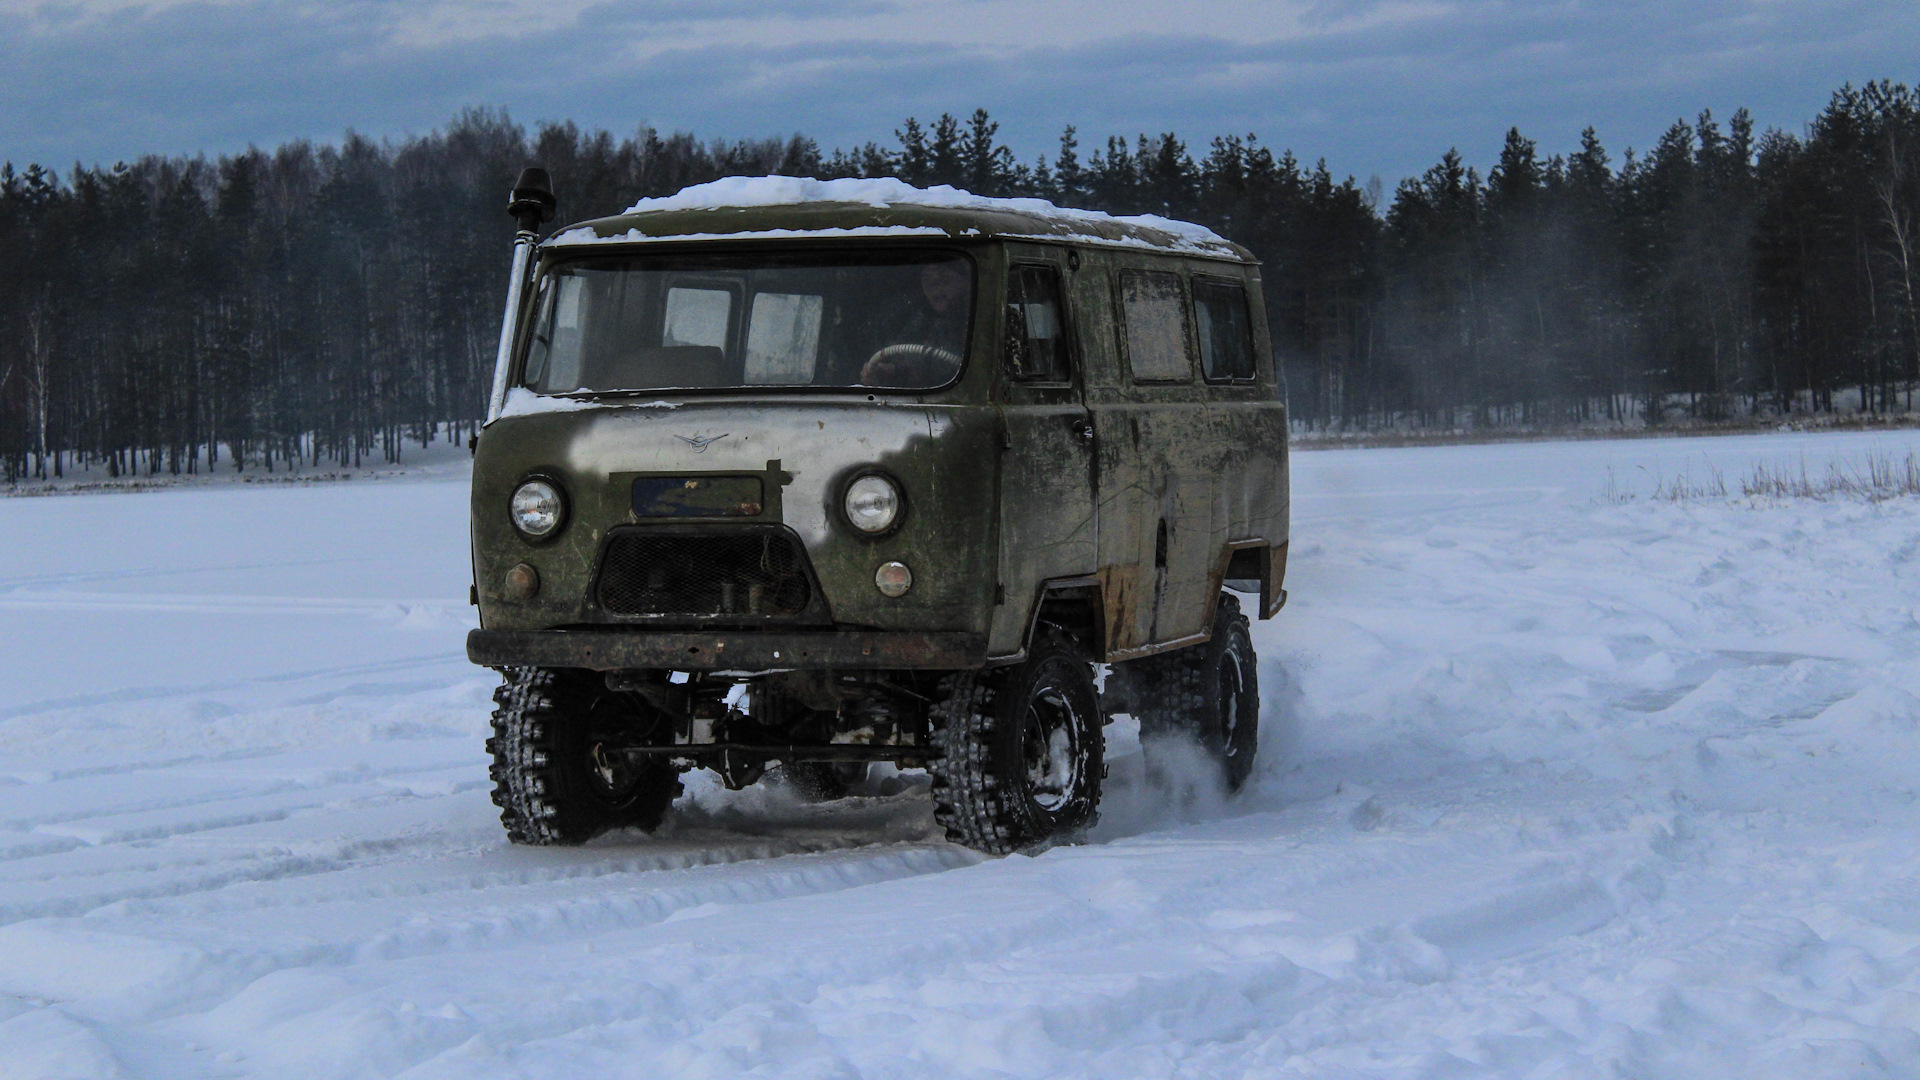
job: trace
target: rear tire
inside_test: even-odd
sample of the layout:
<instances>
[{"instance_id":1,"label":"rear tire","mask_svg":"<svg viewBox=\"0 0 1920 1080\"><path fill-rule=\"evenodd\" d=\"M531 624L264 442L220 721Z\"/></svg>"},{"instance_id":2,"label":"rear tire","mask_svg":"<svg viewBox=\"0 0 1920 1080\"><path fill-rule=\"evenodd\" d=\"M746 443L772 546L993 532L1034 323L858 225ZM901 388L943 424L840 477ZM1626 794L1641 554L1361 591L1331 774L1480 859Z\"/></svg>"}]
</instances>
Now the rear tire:
<instances>
[{"instance_id":1,"label":"rear tire","mask_svg":"<svg viewBox=\"0 0 1920 1080\"><path fill-rule=\"evenodd\" d=\"M1104 738L1091 665L1070 639L1051 630L1038 636L1026 661L1013 667L952 675L942 685L942 696L931 711L934 744L942 753L930 765L936 819L951 841L990 855L1003 855L1064 840L1095 824L1104 773Z\"/></svg>"},{"instance_id":2,"label":"rear tire","mask_svg":"<svg viewBox=\"0 0 1920 1080\"><path fill-rule=\"evenodd\" d=\"M492 757L493 798L511 842L532 845L576 845L612 828L656 829L682 789L676 768L666 760L605 754L606 747L640 744L664 719L638 696L609 690L598 673L570 669L510 668L494 696L497 706L492 718L493 735L485 744Z\"/></svg>"},{"instance_id":3,"label":"rear tire","mask_svg":"<svg viewBox=\"0 0 1920 1080\"><path fill-rule=\"evenodd\" d=\"M1210 642L1139 662L1133 673L1137 696L1132 706L1140 723L1142 746L1152 768L1156 743L1180 735L1195 741L1218 766L1226 791L1238 791L1250 776L1257 751L1260 702L1256 656L1250 637L1250 624L1233 595L1221 594L1216 610Z\"/></svg>"}]
</instances>

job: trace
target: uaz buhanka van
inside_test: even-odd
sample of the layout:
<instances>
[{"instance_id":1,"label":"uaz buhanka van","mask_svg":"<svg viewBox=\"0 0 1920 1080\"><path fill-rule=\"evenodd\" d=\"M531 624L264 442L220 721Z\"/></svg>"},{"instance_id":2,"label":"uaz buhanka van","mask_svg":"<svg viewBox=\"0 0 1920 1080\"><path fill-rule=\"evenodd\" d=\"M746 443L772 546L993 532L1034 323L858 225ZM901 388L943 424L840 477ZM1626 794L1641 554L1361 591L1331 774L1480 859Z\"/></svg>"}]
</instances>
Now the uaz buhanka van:
<instances>
[{"instance_id":1,"label":"uaz buhanka van","mask_svg":"<svg viewBox=\"0 0 1920 1080\"><path fill-rule=\"evenodd\" d=\"M993 854L1069 839L1095 820L1103 777L1103 724L1122 711L1137 717L1150 752L1159 735L1197 739L1236 788L1255 757L1259 698L1248 620L1230 589L1249 595L1263 619L1282 607L1289 521L1286 428L1255 259L1204 228L1157 218L1124 218L879 180L730 179L535 238L554 201L541 170L528 170L512 197L520 232L488 420L477 440L470 522L480 628L469 635L470 659L503 672L489 745L496 799L510 838L525 844L574 844L609 828L659 825L689 768L712 768L732 789L755 783L770 766L827 797L880 761L928 771L937 819L953 841Z\"/></svg>"}]
</instances>

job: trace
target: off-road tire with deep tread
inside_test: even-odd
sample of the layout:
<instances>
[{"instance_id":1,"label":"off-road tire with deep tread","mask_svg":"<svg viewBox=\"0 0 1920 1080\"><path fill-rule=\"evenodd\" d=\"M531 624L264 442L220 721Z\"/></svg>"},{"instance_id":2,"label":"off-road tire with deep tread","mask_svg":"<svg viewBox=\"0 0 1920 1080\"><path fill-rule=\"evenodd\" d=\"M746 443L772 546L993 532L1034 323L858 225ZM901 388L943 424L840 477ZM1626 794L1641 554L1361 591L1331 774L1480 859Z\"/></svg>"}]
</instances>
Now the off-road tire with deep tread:
<instances>
[{"instance_id":1,"label":"off-road tire with deep tread","mask_svg":"<svg viewBox=\"0 0 1920 1080\"><path fill-rule=\"evenodd\" d=\"M1157 745L1169 738L1183 736L1194 741L1219 765L1226 790L1237 791L1249 777L1257 751L1259 700L1256 657L1250 638L1250 624L1234 596L1222 593L1216 609L1211 640L1205 643L1129 664L1135 717L1139 721L1142 745L1151 766ZM1235 702L1224 702L1223 667L1230 665L1228 683L1237 669L1240 691ZM1225 724L1231 706L1234 722Z\"/></svg>"},{"instance_id":2,"label":"off-road tire with deep tread","mask_svg":"<svg viewBox=\"0 0 1920 1080\"><path fill-rule=\"evenodd\" d=\"M511 842L532 845L575 845L613 828L656 829L682 788L675 767L665 760L651 759L626 771L617 791L599 781L592 758L595 739L645 705L607 689L599 673L568 669L518 668L508 670L494 695L493 734L485 744L492 757L493 798Z\"/></svg>"},{"instance_id":3,"label":"off-road tire with deep tread","mask_svg":"<svg viewBox=\"0 0 1920 1080\"><path fill-rule=\"evenodd\" d=\"M932 740L940 754L929 766L936 817L950 841L990 855L1004 855L1068 840L1096 823L1104 769L1104 738L1091 667L1082 650L1066 635L1046 630L1038 635L1024 663L1003 668L958 673L945 678L931 713ZM1037 802L1022 743L1032 702L1049 694L1071 706L1077 729L1069 755L1075 771L1055 807Z\"/></svg>"}]
</instances>

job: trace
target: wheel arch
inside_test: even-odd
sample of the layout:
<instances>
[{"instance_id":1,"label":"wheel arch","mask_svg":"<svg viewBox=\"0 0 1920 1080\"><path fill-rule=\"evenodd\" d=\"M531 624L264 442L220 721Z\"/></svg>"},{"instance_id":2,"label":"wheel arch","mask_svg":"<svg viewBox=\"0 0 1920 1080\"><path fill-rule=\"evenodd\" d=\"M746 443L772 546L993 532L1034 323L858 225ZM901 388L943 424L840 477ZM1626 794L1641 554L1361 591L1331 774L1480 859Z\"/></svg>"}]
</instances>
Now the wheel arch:
<instances>
[{"instance_id":1,"label":"wheel arch","mask_svg":"<svg viewBox=\"0 0 1920 1080\"><path fill-rule=\"evenodd\" d=\"M990 665L997 666L1021 662L1030 654L1036 637L1043 627L1051 626L1057 628L1081 644L1091 659L1103 659L1106 652L1103 584L1097 576L1084 575L1050 580L1041 583L1031 603L1019 651L1013 654L988 658Z\"/></svg>"},{"instance_id":2,"label":"wheel arch","mask_svg":"<svg viewBox=\"0 0 1920 1080\"><path fill-rule=\"evenodd\" d=\"M1256 583L1258 597L1258 618L1265 620L1273 617L1286 604L1287 594L1283 587L1287 561L1288 542L1284 540L1277 544L1270 544L1264 537L1227 542L1223 547L1214 574L1212 593L1216 598L1221 589L1229 587L1228 582ZM1212 611L1208 612L1207 626L1212 625Z\"/></svg>"}]
</instances>

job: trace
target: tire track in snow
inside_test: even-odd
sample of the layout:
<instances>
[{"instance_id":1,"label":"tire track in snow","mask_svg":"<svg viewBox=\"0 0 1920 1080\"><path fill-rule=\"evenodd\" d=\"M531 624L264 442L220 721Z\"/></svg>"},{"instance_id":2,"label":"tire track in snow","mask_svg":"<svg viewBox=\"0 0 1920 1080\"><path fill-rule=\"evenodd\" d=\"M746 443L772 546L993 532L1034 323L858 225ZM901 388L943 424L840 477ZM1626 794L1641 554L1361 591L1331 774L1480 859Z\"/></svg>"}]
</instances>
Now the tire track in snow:
<instances>
[{"instance_id":1,"label":"tire track in snow","mask_svg":"<svg viewBox=\"0 0 1920 1080\"><path fill-rule=\"evenodd\" d=\"M470 674L474 669L463 655L440 652L351 665L341 665L245 678L221 680L185 686L132 687L106 693L35 701L0 709L0 721L73 709L173 699L344 676L386 673L436 667L452 667Z\"/></svg>"},{"instance_id":2,"label":"tire track in snow","mask_svg":"<svg viewBox=\"0 0 1920 1080\"><path fill-rule=\"evenodd\" d=\"M428 891L395 890L321 898L281 896L279 905L250 910L234 904L203 912L165 898L120 904L113 919L42 918L0 926L0 993L60 999L62 977L14 961L18 957L44 955L48 949L72 951L73 935L156 953L170 958L160 978L105 976L113 997L169 1012L212 1010L250 985L288 970L362 969L415 960L552 948L583 940L592 945L608 936L803 897L815 897L974 865L980 857L946 844L895 844L860 850L831 850L807 854L709 850L699 857L772 856L683 868L624 870L604 864L576 874L472 874L448 862L449 877ZM283 880L256 886L300 884Z\"/></svg>"},{"instance_id":3,"label":"tire track in snow","mask_svg":"<svg viewBox=\"0 0 1920 1080\"><path fill-rule=\"evenodd\" d=\"M182 915L194 910L190 897L218 896L207 910L287 909L351 898L411 902L442 894L485 895L493 891L619 878L896 846L903 833L917 838L932 829L914 797L878 800L872 813L837 813L825 821L800 809L800 820L753 822L760 835L746 836L696 808L684 807L669 822L665 837L634 840L615 835L584 849L518 851L504 845L480 792L487 787L483 763L451 769L432 763L319 785L292 783L271 771L190 797L117 813L57 814L35 826L42 843L0 846L0 922L86 912L134 901L165 902ZM925 845L943 860L972 857L941 842ZM396 808L415 815L396 819Z\"/></svg>"},{"instance_id":4,"label":"tire track in snow","mask_svg":"<svg viewBox=\"0 0 1920 1080\"><path fill-rule=\"evenodd\" d=\"M287 752L261 749L184 757L147 766L133 763L44 773L22 770L27 780L0 790L0 827L58 833L66 826L82 827L89 821L127 821L143 814L187 815L176 831L193 831L191 808L229 805L235 801L285 795L290 792L322 793L338 789L341 784L375 782L398 789L418 782L424 776L454 771L453 788L442 784L443 792L469 789L481 784L485 769L466 755L438 756L407 764L373 765L359 760L329 762ZM138 838L173 835L163 831Z\"/></svg>"},{"instance_id":5,"label":"tire track in snow","mask_svg":"<svg viewBox=\"0 0 1920 1080\"><path fill-rule=\"evenodd\" d=\"M152 612L196 615L389 617L424 611L450 617L456 610L462 619L468 619L467 606L444 598L349 598L248 594L101 593L97 592L38 591L0 596L0 610L36 610L90 612Z\"/></svg>"},{"instance_id":6,"label":"tire track in snow","mask_svg":"<svg viewBox=\"0 0 1920 1080\"><path fill-rule=\"evenodd\" d=\"M160 577L174 577L201 574L223 574L239 571L332 565L360 562L357 556L296 560L186 567L151 567L82 571L4 578L0 578L0 594L31 588Z\"/></svg>"},{"instance_id":7,"label":"tire track in snow","mask_svg":"<svg viewBox=\"0 0 1920 1080\"><path fill-rule=\"evenodd\" d=\"M1530 870L1531 850L1450 863L1403 841L1390 845L1415 856L1406 873L1357 878L1340 896L1315 887L1316 874L1277 873L1270 815L1254 815L1098 846L1057 849L1042 859L993 861L958 874L885 883L858 907L815 896L788 897L686 926L671 922L614 933L562 980L533 967L525 999L512 1009L462 1010L502 1056L487 1065L542 1076L618 1067L649 1075L692 1060L723 1074L892 1075L907 1061L928 1075L1272 1075L1300 1044L1274 1036L1326 997L1371 997L1448 984L1472 959L1455 960L1389 914L1383 922L1350 901L1399 887L1418 892L1449 873L1466 908L1509 886L1517 908L1551 881ZM1350 828L1299 821L1287 854L1333 869L1354 834ZM422 1045L410 1076L471 1076L476 1061L445 1049ZM415 964L386 970L381 1002L418 999L435 978ZM567 985L621 985L623 993L585 1010L546 1000ZM534 962L539 953L508 945L483 960L506 967ZM709 1059L704 1032L729 1031L729 1054ZM848 918L859 919L858 950L844 953ZM289 1025L291 1030L325 1022L331 1004ZM1535 921L1540 941L1560 941L1561 928ZM476 958L440 961L477 975ZM378 1007L366 996L355 996L350 1008ZM690 1032L683 1017L706 1018Z\"/></svg>"}]
</instances>

